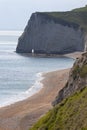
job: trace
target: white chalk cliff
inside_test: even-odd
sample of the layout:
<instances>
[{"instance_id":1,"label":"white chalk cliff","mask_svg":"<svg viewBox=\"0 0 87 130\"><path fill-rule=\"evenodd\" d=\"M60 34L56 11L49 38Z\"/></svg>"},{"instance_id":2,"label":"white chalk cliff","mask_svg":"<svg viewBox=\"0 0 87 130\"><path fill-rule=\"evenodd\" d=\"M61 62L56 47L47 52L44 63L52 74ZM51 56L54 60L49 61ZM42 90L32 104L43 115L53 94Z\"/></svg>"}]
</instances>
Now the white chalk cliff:
<instances>
[{"instance_id":1,"label":"white chalk cliff","mask_svg":"<svg viewBox=\"0 0 87 130\"><path fill-rule=\"evenodd\" d=\"M18 41L18 45L16 49L16 52L21 53L32 53L32 48L36 54L63 54L78 51L83 51L85 46L84 43L84 34L82 29L80 29L79 25L75 23L65 21L59 18L56 18L45 13L33 13L23 33L20 37Z\"/></svg>"}]
</instances>

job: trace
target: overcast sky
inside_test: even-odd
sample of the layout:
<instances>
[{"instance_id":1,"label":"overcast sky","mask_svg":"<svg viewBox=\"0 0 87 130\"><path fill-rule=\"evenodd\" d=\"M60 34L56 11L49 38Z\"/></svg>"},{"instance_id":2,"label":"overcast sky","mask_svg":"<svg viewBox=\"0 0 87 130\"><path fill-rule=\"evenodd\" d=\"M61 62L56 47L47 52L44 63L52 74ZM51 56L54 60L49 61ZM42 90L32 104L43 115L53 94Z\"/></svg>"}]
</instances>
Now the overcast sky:
<instances>
[{"instance_id":1,"label":"overcast sky","mask_svg":"<svg viewBox=\"0 0 87 130\"><path fill-rule=\"evenodd\" d=\"M87 4L87 0L0 0L0 30L1 30L5 29L3 30L14 29L23 30L29 19L31 14L34 12L41 11L41 12L46 11L46 12L49 11L61 11L72 10L72 9L85 6Z\"/></svg>"}]
</instances>

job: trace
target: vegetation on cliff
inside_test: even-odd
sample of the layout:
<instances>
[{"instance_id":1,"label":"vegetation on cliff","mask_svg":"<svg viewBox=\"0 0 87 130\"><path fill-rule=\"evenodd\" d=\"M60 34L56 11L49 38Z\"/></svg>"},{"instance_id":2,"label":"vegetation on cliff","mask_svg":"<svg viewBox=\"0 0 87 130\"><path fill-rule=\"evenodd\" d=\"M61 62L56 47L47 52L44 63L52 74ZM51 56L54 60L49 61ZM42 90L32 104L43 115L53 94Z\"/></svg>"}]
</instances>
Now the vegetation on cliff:
<instances>
[{"instance_id":1,"label":"vegetation on cliff","mask_svg":"<svg viewBox=\"0 0 87 130\"><path fill-rule=\"evenodd\" d=\"M87 78L87 52L82 54L84 55L80 58L78 59L77 60L74 65L72 69L72 74L73 78L76 78L76 80L79 76L82 80ZM85 82L85 84L86 84L86 83Z\"/></svg>"},{"instance_id":2,"label":"vegetation on cliff","mask_svg":"<svg viewBox=\"0 0 87 130\"><path fill-rule=\"evenodd\" d=\"M73 74L74 80L77 75L78 73L80 77L83 78L87 77L87 64L85 65L85 64L80 67L79 65L78 65L74 67Z\"/></svg>"},{"instance_id":3,"label":"vegetation on cliff","mask_svg":"<svg viewBox=\"0 0 87 130\"><path fill-rule=\"evenodd\" d=\"M63 19L64 20L68 22L72 22L78 24L79 24L80 28L85 29L83 30L87 31L87 6L85 6L85 7L72 10L73 11L61 12L57 12L45 13L47 14L54 17Z\"/></svg>"},{"instance_id":4,"label":"vegetation on cliff","mask_svg":"<svg viewBox=\"0 0 87 130\"><path fill-rule=\"evenodd\" d=\"M35 124L30 130L87 130L87 87L85 87L85 88L81 90L76 92L73 96L71 96L68 98L64 100L58 105L56 106L51 110Z\"/></svg>"},{"instance_id":5,"label":"vegetation on cliff","mask_svg":"<svg viewBox=\"0 0 87 130\"><path fill-rule=\"evenodd\" d=\"M61 90L60 91L56 97L56 98L53 102L53 104L52 102L53 106L57 105L59 103L64 99L70 96L71 94L72 96L75 92L84 88L84 86L87 86L87 52L86 52L84 53L83 53L81 57L76 59L76 60L70 72L68 81L67 82L67 83L63 89Z\"/></svg>"}]
</instances>

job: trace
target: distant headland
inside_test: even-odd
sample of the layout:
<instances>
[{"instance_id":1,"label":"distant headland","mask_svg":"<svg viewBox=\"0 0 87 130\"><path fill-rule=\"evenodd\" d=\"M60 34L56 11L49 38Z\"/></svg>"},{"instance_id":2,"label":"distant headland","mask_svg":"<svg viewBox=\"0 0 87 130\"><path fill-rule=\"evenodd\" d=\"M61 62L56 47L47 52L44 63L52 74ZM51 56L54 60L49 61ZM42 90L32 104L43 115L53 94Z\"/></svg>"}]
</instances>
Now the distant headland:
<instances>
[{"instance_id":1,"label":"distant headland","mask_svg":"<svg viewBox=\"0 0 87 130\"><path fill-rule=\"evenodd\" d=\"M78 51L82 51L86 50L87 42L87 34L86 36L87 28L87 6L85 6L85 7L77 9L71 10L73 11L61 12L42 12L44 13L37 12L32 14L30 19L23 33L20 37L18 41L18 44L16 50L17 53L32 53L32 49L35 54L65 54Z\"/></svg>"}]
</instances>

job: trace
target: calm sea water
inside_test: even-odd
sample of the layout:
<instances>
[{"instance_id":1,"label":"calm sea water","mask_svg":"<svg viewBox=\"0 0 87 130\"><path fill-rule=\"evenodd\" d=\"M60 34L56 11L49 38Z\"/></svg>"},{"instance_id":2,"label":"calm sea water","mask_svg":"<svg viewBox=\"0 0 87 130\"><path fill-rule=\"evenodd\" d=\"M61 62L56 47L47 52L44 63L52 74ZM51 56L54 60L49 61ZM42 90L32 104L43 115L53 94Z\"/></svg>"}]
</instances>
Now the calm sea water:
<instances>
[{"instance_id":1,"label":"calm sea water","mask_svg":"<svg viewBox=\"0 0 87 130\"><path fill-rule=\"evenodd\" d=\"M14 102L17 101L22 100L30 96L38 90L39 90L41 86L39 80L41 80L41 74L42 72L46 72L63 69L71 67L73 64L74 60L69 58L45 58L29 57L25 57L15 53L16 46L17 44L17 40L21 32L14 31L8 32L10 31L0 31L0 106L4 106Z\"/></svg>"}]
</instances>

